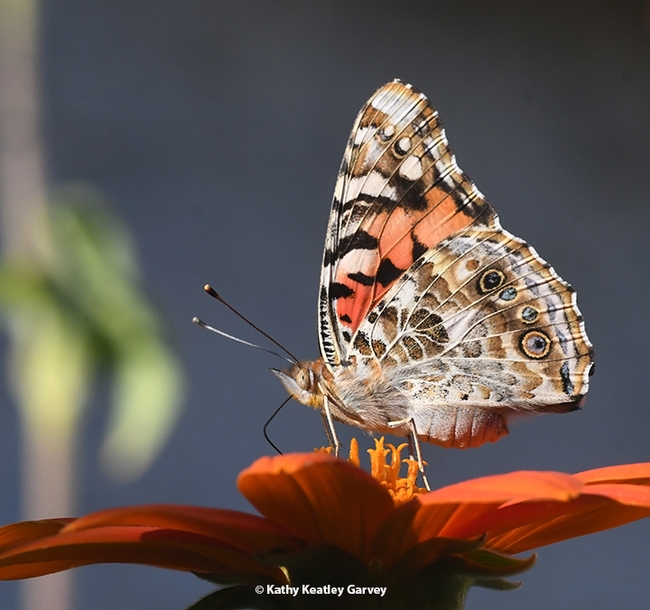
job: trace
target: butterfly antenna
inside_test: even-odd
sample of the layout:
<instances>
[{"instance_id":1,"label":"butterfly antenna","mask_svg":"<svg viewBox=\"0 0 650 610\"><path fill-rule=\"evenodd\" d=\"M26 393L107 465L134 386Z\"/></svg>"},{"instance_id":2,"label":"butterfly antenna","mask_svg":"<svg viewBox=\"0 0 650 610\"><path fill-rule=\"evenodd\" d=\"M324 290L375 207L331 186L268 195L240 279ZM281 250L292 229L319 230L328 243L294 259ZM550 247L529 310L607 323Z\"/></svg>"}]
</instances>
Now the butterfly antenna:
<instances>
[{"instance_id":1,"label":"butterfly antenna","mask_svg":"<svg viewBox=\"0 0 650 610\"><path fill-rule=\"evenodd\" d=\"M288 397L274 412L270 417L265 424L263 428L263 432L264 436L267 441L276 451L280 455L284 455L279 449L270 439L267 432L267 429L269 425L279 412L291 399L291 397Z\"/></svg>"},{"instance_id":2,"label":"butterfly antenna","mask_svg":"<svg viewBox=\"0 0 650 610\"><path fill-rule=\"evenodd\" d=\"M204 289L208 294L224 305L241 319L277 346L291 358L291 363L294 364L298 363L298 359L282 345L272 337L248 319L222 298L209 284L205 284ZM219 331L219 334L227 336L223 333ZM239 340L241 343L247 343L243 341Z\"/></svg>"},{"instance_id":3,"label":"butterfly antenna","mask_svg":"<svg viewBox=\"0 0 650 610\"><path fill-rule=\"evenodd\" d=\"M207 324L195 316L192 320L193 323L200 327L237 342L260 350L276 356L292 364L296 364L296 361L292 360L281 354L258 345L226 333Z\"/></svg>"}]
</instances>

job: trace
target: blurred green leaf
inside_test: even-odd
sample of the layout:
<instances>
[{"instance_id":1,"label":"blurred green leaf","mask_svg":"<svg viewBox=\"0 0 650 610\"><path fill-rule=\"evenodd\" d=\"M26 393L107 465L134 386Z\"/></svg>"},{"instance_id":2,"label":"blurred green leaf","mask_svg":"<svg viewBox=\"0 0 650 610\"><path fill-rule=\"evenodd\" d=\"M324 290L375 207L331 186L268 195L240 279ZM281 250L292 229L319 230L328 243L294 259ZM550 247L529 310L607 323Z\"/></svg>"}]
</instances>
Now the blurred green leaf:
<instances>
[{"instance_id":1,"label":"blurred green leaf","mask_svg":"<svg viewBox=\"0 0 650 610\"><path fill-rule=\"evenodd\" d=\"M86 401L93 375L98 368L108 369L113 375L113 406L107 435L101 450L102 462L111 474L122 479L135 478L147 468L160 450L177 420L182 397L182 381L179 364L166 341L159 316L141 292L132 242L127 231L104 207L96 194L85 188L67 191L51 208L50 223L53 251L50 260L33 261L11 260L0 266L0 306L8 312L15 343L12 371L14 390L30 422L46 436L59 430L63 437L70 434Z\"/></svg>"}]
</instances>

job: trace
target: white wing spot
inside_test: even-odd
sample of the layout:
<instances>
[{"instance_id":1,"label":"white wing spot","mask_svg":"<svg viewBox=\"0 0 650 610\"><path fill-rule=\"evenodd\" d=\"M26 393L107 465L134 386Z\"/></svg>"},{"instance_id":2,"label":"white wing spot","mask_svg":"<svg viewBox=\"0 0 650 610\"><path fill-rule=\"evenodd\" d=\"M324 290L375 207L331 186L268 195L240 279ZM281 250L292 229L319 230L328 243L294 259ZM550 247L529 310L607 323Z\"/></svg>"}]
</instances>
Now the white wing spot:
<instances>
[{"instance_id":1,"label":"white wing spot","mask_svg":"<svg viewBox=\"0 0 650 610\"><path fill-rule=\"evenodd\" d=\"M415 155L411 155L402 161L399 167L399 174L404 178L411 181L415 181L421 178L423 174L422 164L419 158Z\"/></svg>"},{"instance_id":2,"label":"white wing spot","mask_svg":"<svg viewBox=\"0 0 650 610\"><path fill-rule=\"evenodd\" d=\"M363 143L370 129L369 127L360 127L356 132L354 136L354 145L358 146Z\"/></svg>"},{"instance_id":3,"label":"white wing spot","mask_svg":"<svg viewBox=\"0 0 650 610\"><path fill-rule=\"evenodd\" d=\"M378 263L378 257L379 255L377 250L371 250L353 249L345 254L339 262L337 270L337 277L345 276L349 273L361 272L371 276Z\"/></svg>"},{"instance_id":4,"label":"white wing spot","mask_svg":"<svg viewBox=\"0 0 650 610\"><path fill-rule=\"evenodd\" d=\"M376 197L380 195L394 199L396 196L395 188L387 184L387 179L379 172L373 171L368 174L352 178L348 181L347 186L344 203L354 200L361 194L367 195L371 197Z\"/></svg>"},{"instance_id":5,"label":"white wing spot","mask_svg":"<svg viewBox=\"0 0 650 610\"><path fill-rule=\"evenodd\" d=\"M389 124L385 126L380 130L380 136L381 134L382 138L387 140L393 137L395 133L395 127L391 124Z\"/></svg>"},{"instance_id":6,"label":"white wing spot","mask_svg":"<svg viewBox=\"0 0 650 610\"><path fill-rule=\"evenodd\" d=\"M411 147L411 143L410 138L406 137L404 137L399 140L397 144L398 152L405 154L409 151Z\"/></svg>"}]
</instances>

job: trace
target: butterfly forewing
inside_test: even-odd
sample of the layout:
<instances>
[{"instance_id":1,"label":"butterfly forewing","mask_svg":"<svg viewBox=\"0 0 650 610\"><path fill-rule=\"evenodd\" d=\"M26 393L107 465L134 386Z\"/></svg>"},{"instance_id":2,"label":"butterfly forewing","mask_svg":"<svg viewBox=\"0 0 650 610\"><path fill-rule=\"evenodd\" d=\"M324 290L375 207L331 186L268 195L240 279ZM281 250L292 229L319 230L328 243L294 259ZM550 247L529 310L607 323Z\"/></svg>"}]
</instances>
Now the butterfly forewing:
<instances>
[{"instance_id":1,"label":"butterfly forewing","mask_svg":"<svg viewBox=\"0 0 650 610\"><path fill-rule=\"evenodd\" d=\"M349 139L337 182L326 240L321 281L320 310L320 329L321 350L327 362L334 365L345 359L346 345L369 311L417 258L454 232L473 224L491 225L497 220L491 207L471 181L457 166L436 111L423 95L404 83L395 80L378 91L360 111Z\"/></svg>"}]
</instances>

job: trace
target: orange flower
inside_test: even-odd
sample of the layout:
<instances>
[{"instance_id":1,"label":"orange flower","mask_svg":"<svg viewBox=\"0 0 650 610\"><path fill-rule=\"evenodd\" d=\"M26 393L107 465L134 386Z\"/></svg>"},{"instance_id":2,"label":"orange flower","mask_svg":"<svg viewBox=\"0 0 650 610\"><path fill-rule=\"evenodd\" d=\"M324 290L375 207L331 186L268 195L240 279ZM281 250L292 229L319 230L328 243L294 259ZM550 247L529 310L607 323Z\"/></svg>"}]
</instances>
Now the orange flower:
<instances>
[{"instance_id":1,"label":"orange flower","mask_svg":"<svg viewBox=\"0 0 650 610\"><path fill-rule=\"evenodd\" d=\"M361 598L346 590L341 597L329 597L324 607L355 603L355 607L422 607L417 600L427 599L431 608L460 608L471 584L511 589L513 584L501 579L529 568L535 558L519 559L511 555L563 540L615 527L650 515L650 463L610 467L571 475L554 472L522 471L470 480L425 493L413 483L417 468L411 462L406 480L398 477L399 450L379 443L373 454L373 477L352 463L322 453L300 454L261 458L239 475L238 488L263 516L210 508L156 505L103 510L80 518L18 523L0 528L0 579L26 578L98 562L129 562L189 571L214 582L239 585L212 593L209 601L223 603L226 595L249 600L257 608L262 598L254 593L253 585L263 585L266 608L282 601L283 607L317 607L325 601L302 592L302 586L351 585L377 587ZM296 597L282 585L301 587ZM392 462L385 462L387 452L393 456Z\"/></svg>"}]
</instances>

